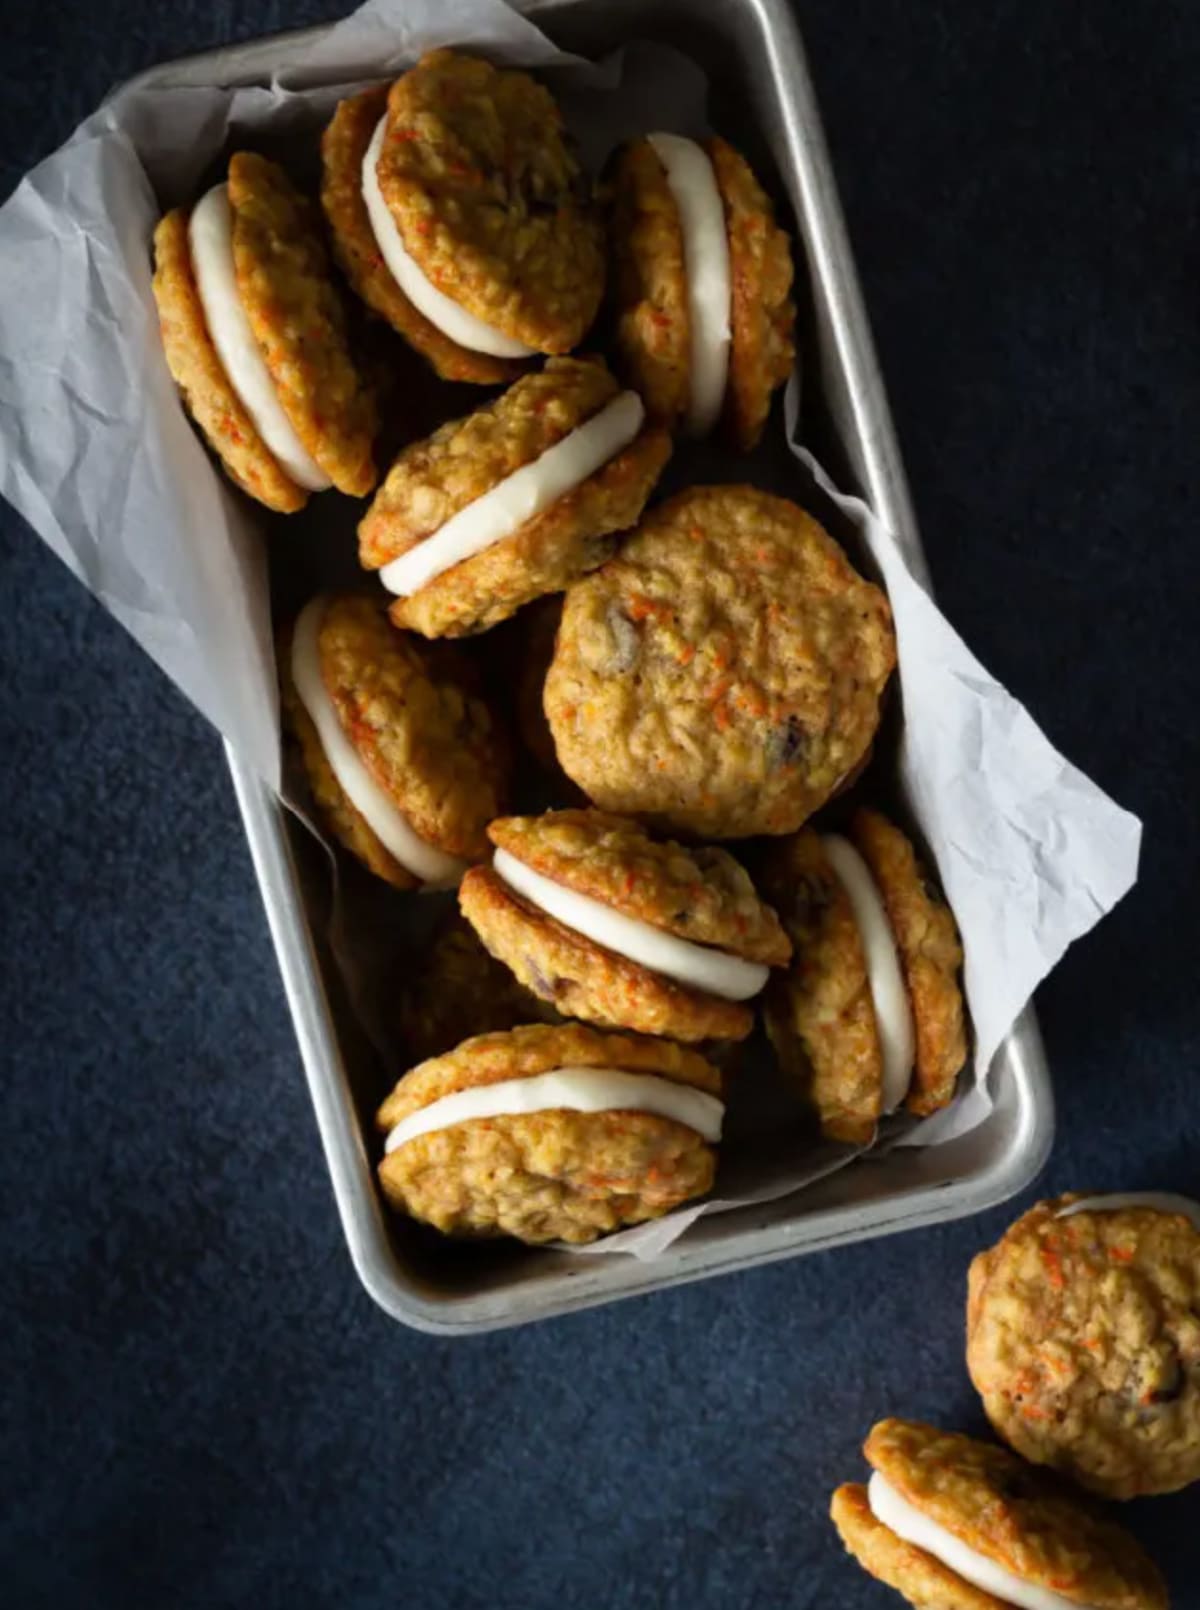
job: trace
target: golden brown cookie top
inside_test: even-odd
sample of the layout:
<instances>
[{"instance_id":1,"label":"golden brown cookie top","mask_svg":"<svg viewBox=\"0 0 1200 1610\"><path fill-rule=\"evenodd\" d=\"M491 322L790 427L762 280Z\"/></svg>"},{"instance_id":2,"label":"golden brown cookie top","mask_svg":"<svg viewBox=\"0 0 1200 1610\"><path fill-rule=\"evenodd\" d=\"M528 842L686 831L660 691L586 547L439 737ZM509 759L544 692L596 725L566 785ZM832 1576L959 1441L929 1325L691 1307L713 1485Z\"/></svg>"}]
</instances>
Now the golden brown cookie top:
<instances>
[{"instance_id":1,"label":"golden brown cookie top","mask_svg":"<svg viewBox=\"0 0 1200 1610\"><path fill-rule=\"evenodd\" d=\"M523 376L498 398L463 418L449 421L424 440L412 444L399 455L358 528L361 564L367 569L379 569L441 528L451 517L525 465L531 463L607 405L619 392L618 384L600 359L554 358L540 371Z\"/></svg>"},{"instance_id":2,"label":"golden brown cookie top","mask_svg":"<svg viewBox=\"0 0 1200 1610\"><path fill-rule=\"evenodd\" d=\"M791 295L793 271L789 235L776 224L772 204L745 159L723 139L715 137L705 142L724 207L729 244L732 292L730 316L731 340L723 428L740 451L751 451L762 435L774 390L790 377L795 355L793 336L795 305Z\"/></svg>"},{"instance_id":3,"label":"golden brown cookie top","mask_svg":"<svg viewBox=\"0 0 1200 1610\"><path fill-rule=\"evenodd\" d=\"M905 1500L978 1553L1026 1581L1098 1610L1166 1610L1166 1589L1156 1568L1131 1536L1066 1488L1003 1449L917 1422L888 1418L874 1425L863 1447L868 1461Z\"/></svg>"},{"instance_id":4,"label":"golden brown cookie top","mask_svg":"<svg viewBox=\"0 0 1200 1610\"><path fill-rule=\"evenodd\" d=\"M783 965L791 955L791 947L775 912L760 899L743 867L726 851L713 847L688 848L672 841L657 840L635 821L598 810L566 809L535 816L499 818L488 827L491 842L553 881L667 932L768 965Z\"/></svg>"},{"instance_id":5,"label":"golden brown cookie top","mask_svg":"<svg viewBox=\"0 0 1200 1610\"><path fill-rule=\"evenodd\" d=\"M550 93L526 73L497 68L480 59L443 49L431 52L392 86L388 99L388 125L377 169L380 189L411 256L434 286L493 328L541 352L564 353L578 345L594 319L603 290L605 249L589 185L564 137L561 115Z\"/></svg>"},{"instance_id":6,"label":"golden brown cookie top","mask_svg":"<svg viewBox=\"0 0 1200 1610\"><path fill-rule=\"evenodd\" d=\"M447 645L427 645L389 625L382 602L351 594L330 600L319 627L318 648L321 673L341 724L376 782L389 794L421 839L448 853L477 861L487 854L486 823L497 814L508 783L509 747L485 701L475 693L466 663Z\"/></svg>"},{"instance_id":7,"label":"golden brown cookie top","mask_svg":"<svg viewBox=\"0 0 1200 1610\"><path fill-rule=\"evenodd\" d=\"M719 1096L721 1089L721 1073L700 1054L662 1040L604 1033L574 1023L559 1026L532 1025L476 1036L446 1054L423 1063L404 1075L377 1113L377 1128L388 1132L406 1116L453 1092L537 1075L568 1066L611 1068L660 1076Z\"/></svg>"},{"instance_id":8,"label":"golden brown cookie top","mask_svg":"<svg viewBox=\"0 0 1200 1610\"><path fill-rule=\"evenodd\" d=\"M1200 1233L1185 1215L1144 1206L1088 1209L1061 1218L1060 1211L1085 1197L1072 1193L1036 1205L1013 1224L997 1244L971 1265L967 1365L993 1425L1022 1455L1063 1470L1097 1493L1116 1498L1173 1490L1200 1478Z\"/></svg>"},{"instance_id":9,"label":"golden brown cookie top","mask_svg":"<svg viewBox=\"0 0 1200 1610\"><path fill-rule=\"evenodd\" d=\"M239 151L230 160L228 178L235 273L239 296L285 413L307 451L339 490L358 497L369 492L377 480L371 453L376 422L374 402L350 355L344 316L314 210L279 166L257 154Z\"/></svg>"},{"instance_id":10,"label":"golden brown cookie top","mask_svg":"<svg viewBox=\"0 0 1200 1610\"><path fill-rule=\"evenodd\" d=\"M545 691L546 708L562 766L600 808L638 815L697 836L726 838L794 832L857 765L876 731L882 693L896 658L890 610L882 592L855 572L839 545L796 504L747 486L692 487L651 510L614 560L569 590Z\"/></svg>"},{"instance_id":11,"label":"golden brown cookie top","mask_svg":"<svg viewBox=\"0 0 1200 1610\"><path fill-rule=\"evenodd\" d=\"M959 982L963 954L954 915L916 858L916 852L904 833L878 811L860 808L851 821L850 836L868 866L881 895L896 943L912 1007L916 1043L913 1082L905 1104L910 1111L923 1116L944 1107L952 1098L957 1077L966 1060L967 1048L963 997Z\"/></svg>"},{"instance_id":12,"label":"golden brown cookie top","mask_svg":"<svg viewBox=\"0 0 1200 1610\"><path fill-rule=\"evenodd\" d=\"M307 503L308 493L291 480L270 452L233 388L211 340L191 265L187 210L175 209L160 220L154 235L155 266L152 284L168 368L183 394L189 412L221 460L231 479L253 498L279 513L295 512Z\"/></svg>"},{"instance_id":13,"label":"golden brown cookie top","mask_svg":"<svg viewBox=\"0 0 1200 1610\"><path fill-rule=\"evenodd\" d=\"M388 86L379 86L341 101L321 140L322 173L321 200L336 257L352 288L372 310L393 327L446 380L486 384L504 383L519 374L522 363L466 349L441 331L415 307L390 272L379 249L362 193L362 167L370 141L387 105Z\"/></svg>"},{"instance_id":14,"label":"golden brown cookie top","mask_svg":"<svg viewBox=\"0 0 1200 1610\"><path fill-rule=\"evenodd\" d=\"M847 892L827 858L819 835L813 829L804 829L773 847L762 881L763 891L779 913L795 954L788 972L771 980L765 1002L766 1029L784 1070L804 1083L825 1135L856 1145L870 1141L881 1112L883 1060L863 944Z\"/></svg>"}]
</instances>

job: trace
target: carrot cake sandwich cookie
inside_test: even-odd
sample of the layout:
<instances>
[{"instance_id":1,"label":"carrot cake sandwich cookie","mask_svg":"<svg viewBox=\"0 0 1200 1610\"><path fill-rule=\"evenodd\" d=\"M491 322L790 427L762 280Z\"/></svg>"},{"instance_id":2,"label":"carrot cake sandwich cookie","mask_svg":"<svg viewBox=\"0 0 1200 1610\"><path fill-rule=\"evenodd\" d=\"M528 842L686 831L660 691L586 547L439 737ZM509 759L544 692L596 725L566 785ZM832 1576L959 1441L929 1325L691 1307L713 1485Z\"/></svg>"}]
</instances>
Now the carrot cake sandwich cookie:
<instances>
[{"instance_id":1,"label":"carrot cake sandwich cookie","mask_svg":"<svg viewBox=\"0 0 1200 1610\"><path fill-rule=\"evenodd\" d=\"M359 527L360 559L392 595L391 620L430 638L479 632L511 616L525 603L561 589L611 556L619 532L635 524L671 450L668 433L646 423L644 406L635 391L623 390L601 361L554 357L541 371L521 377L502 396L463 419L451 421L400 454Z\"/></svg>"},{"instance_id":2,"label":"carrot cake sandwich cookie","mask_svg":"<svg viewBox=\"0 0 1200 1610\"><path fill-rule=\"evenodd\" d=\"M1167 1610L1168 1594L1158 1569L1130 1534L1050 1475L1027 1466L1008 1450L915 1422L887 1418L874 1426L862 1449L874 1472L867 1484L843 1484L833 1495L830 1514L846 1548L870 1574L893 1588L920 1610Z\"/></svg>"},{"instance_id":3,"label":"carrot cake sandwich cookie","mask_svg":"<svg viewBox=\"0 0 1200 1610\"><path fill-rule=\"evenodd\" d=\"M395 1207L449 1235L509 1235L531 1244L553 1241L583 1243L625 1226L661 1216L711 1188L724 1112L719 1071L696 1052L662 1041L604 1034L576 1024L559 1027L536 1025L478 1036L406 1073L377 1113L385 1153L378 1172L385 1195Z\"/></svg>"},{"instance_id":4,"label":"carrot cake sandwich cookie","mask_svg":"<svg viewBox=\"0 0 1200 1610\"><path fill-rule=\"evenodd\" d=\"M792 949L774 911L759 898L746 872L724 849L692 848L654 838L636 823L599 810L567 809L532 817L502 817L487 828L495 853L491 865L471 868L459 888L460 907L491 953L509 966L519 981L566 1016L689 1042L744 1039L754 1026L750 1001L765 987L771 967L786 964Z\"/></svg>"},{"instance_id":5,"label":"carrot cake sandwich cookie","mask_svg":"<svg viewBox=\"0 0 1200 1610\"><path fill-rule=\"evenodd\" d=\"M447 49L434 50L392 84L343 100L324 135L322 199L339 262L358 295L409 342L443 378L489 384L511 379L531 357L570 352L592 325L603 292L605 269L602 225L589 186L565 136L560 112L550 92L526 74Z\"/></svg>"},{"instance_id":6,"label":"carrot cake sandwich cookie","mask_svg":"<svg viewBox=\"0 0 1200 1610\"><path fill-rule=\"evenodd\" d=\"M959 978L963 957L954 915L919 863L909 839L878 811L860 808L852 817L847 836L806 829L774 848L762 887L780 914L795 950L792 966L772 982L764 1002L767 1031L784 1070L805 1086L825 1135L858 1145L870 1141L879 1118L901 1106L922 1117L948 1105L967 1054L964 1004Z\"/></svg>"},{"instance_id":7,"label":"carrot cake sandwich cookie","mask_svg":"<svg viewBox=\"0 0 1200 1610\"><path fill-rule=\"evenodd\" d=\"M486 824L500 807L508 783L509 745L455 649L445 645L428 646L392 628L378 601L356 595L321 597L314 598L301 613L280 651L284 711L298 744L316 804L333 834L372 871L399 889L455 887L468 864L487 855Z\"/></svg>"},{"instance_id":8,"label":"carrot cake sandwich cookie","mask_svg":"<svg viewBox=\"0 0 1200 1610\"><path fill-rule=\"evenodd\" d=\"M372 451L376 420L373 394L350 354L344 316L314 209L277 165L256 154L242 151L231 157L226 180L211 189L192 207L170 211L155 228L153 285L167 363L191 415L235 483L265 506L285 514L303 508L311 493L333 487L356 498L370 492L376 480Z\"/></svg>"},{"instance_id":9,"label":"carrot cake sandwich cookie","mask_svg":"<svg viewBox=\"0 0 1200 1610\"><path fill-rule=\"evenodd\" d=\"M599 806L699 837L731 838L792 833L851 777L866 756L879 723L881 698L896 659L891 613L883 592L856 572L838 544L796 504L748 486L693 487L652 508L612 561L568 589L543 697L562 770Z\"/></svg>"},{"instance_id":10,"label":"carrot cake sandwich cookie","mask_svg":"<svg viewBox=\"0 0 1200 1610\"><path fill-rule=\"evenodd\" d=\"M787 233L776 224L771 203L744 158L720 137L701 142L662 132L630 141L616 155L609 177L615 339L626 370L656 417L692 436L706 436L720 420L730 441L743 452L753 448L763 432L773 393L790 376L794 358L791 248Z\"/></svg>"},{"instance_id":11,"label":"carrot cake sandwich cookie","mask_svg":"<svg viewBox=\"0 0 1200 1610\"><path fill-rule=\"evenodd\" d=\"M1200 1204L1190 1198L1155 1192L1092 1194L1069 1193L1037 1204L1014 1223L995 1246L973 1259L968 1281L967 1364L988 1416L999 1435L1027 1459L1054 1467L1103 1497L1118 1499L1169 1492L1200 1479Z\"/></svg>"}]
</instances>

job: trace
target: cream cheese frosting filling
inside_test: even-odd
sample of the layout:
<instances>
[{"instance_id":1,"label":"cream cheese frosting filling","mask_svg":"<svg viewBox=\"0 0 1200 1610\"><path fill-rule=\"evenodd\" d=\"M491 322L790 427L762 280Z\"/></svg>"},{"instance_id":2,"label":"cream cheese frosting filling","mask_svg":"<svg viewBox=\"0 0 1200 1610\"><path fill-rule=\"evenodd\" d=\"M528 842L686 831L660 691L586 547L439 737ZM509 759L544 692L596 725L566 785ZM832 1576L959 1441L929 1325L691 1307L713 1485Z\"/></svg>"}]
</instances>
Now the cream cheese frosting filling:
<instances>
[{"instance_id":1,"label":"cream cheese frosting filling","mask_svg":"<svg viewBox=\"0 0 1200 1610\"><path fill-rule=\"evenodd\" d=\"M715 1143L720 1140L725 1104L708 1092L659 1076L616 1069L567 1066L551 1072L464 1089L441 1098L402 1119L388 1134L384 1149L387 1154L414 1138L472 1120L562 1110L584 1113L634 1111L672 1120L696 1131L706 1142Z\"/></svg>"},{"instance_id":2,"label":"cream cheese frosting filling","mask_svg":"<svg viewBox=\"0 0 1200 1610\"><path fill-rule=\"evenodd\" d=\"M372 775L343 729L320 671L318 639L327 599L320 595L308 604L296 622L292 642L291 671L297 694L317 729L323 750L336 779L350 801L395 860L428 887L456 887L467 863L430 845L418 836L404 815Z\"/></svg>"},{"instance_id":3,"label":"cream cheese frosting filling","mask_svg":"<svg viewBox=\"0 0 1200 1610\"><path fill-rule=\"evenodd\" d=\"M911 1004L900 964L895 938L880 894L866 862L850 842L838 835L827 835L821 840L827 859L847 894L863 945L871 997L874 1006L883 1065L882 1111L889 1114L903 1101L911 1081L915 1052L915 1034Z\"/></svg>"},{"instance_id":4,"label":"cream cheese frosting filling","mask_svg":"<svg viewBox=\"0 0 1200 1610\"><path fill-rule=\"evenodd\" d=\"M1060 1209L1055 1218L1066 1218L1085 1211L1118 1211L1125 1208L1150 1208L1169 1214L1179 1214L1189 1219L1193 1226L1200 1232L1200 1203L1179 1194L1154 1192L1136 1192L1132 1193L1109 1193L1088 1197Z\"/></svg>"},{"instance_id":5,"label":"cream cheese frosting filling","mask_svg":"<svg viewBox=\"0 0 1200 1610\"><path fill-rule=\"evenodd\" d=\"M249 322L237 288L232 239L233 218L226 184L219 184L204 195L192 210L188 227L189 249L193 274L209 334L228 381L246 409L266 447L293 481L306 490L321 492L333 484L305 448L284 409Z\"/></svg>"},{"instance_id":6,"label":"cream cheese frosting filling","mask_svg":"<svg viewBox=\"0 0 1200 1610\"><path fill-rule=\"evenodd\" d=\"M625 391L531 462L519 468L453 515L443 526L379 570L379 578L390 593L409 597L443 572L508 537L602 467L636 436L644 418L645 408L636 392Z\"/></svg>"},{"instance_id":7,"label":"cream cheese frosting filling","mask_svg":"<svg viewBox=\"0 0 1200 1610\"><path fill-rule=\"evenodd\" d=\"M523 358L535 356L536 350L494 328L470 313L432 283L405 248L400 232L382 194L376 171L386 134L387 113L376 126L362 163L362 194L376 243L388 269L412 304L445 335L464 348L502 358Z\"/></svg>"},{"instance_id":8,"label":"cream cheese frosting filling","mask_svg":"<svg viewBox=\"0 0 1200 1610\"><path fill-rule=\"evenodd\" d=\"M493 868L506 884L541 910L588 939L641 966L694 989L732 1001L743 1001L759 993L769 977L768 966L677 937L542 875L504 849L496 849Z\"/></svg>"},{"instance_id":9,"label":"cream cheese frosting filling","mask_svg":"<svg viewBox=\"0 0 1200 1610\"><path fill-rule=\"evenodd\" d=\"M873 1472L868 1484L868 1503L875 1518L903 1540L925 1551L969 1583L1020 1610L1091 1610L1087 1605L1019 1577L969 1546L947 1529L911 1504L878 1472Z\"/></svg>"},{"instance_id":10,"label":"cream cheese frosting filling","mask_svg":"<svg viewBox=\"0 0 1200 1610\"><path fill-rule=\"evenodd\" d=\"M727 385L731 331L732 286L729 243L723 202L710 158L701 145L690 139L660 132L647 138L663 165L670 190L678 212L682 232L690 340L689 367L690 387L685 426L691 436L703 436L712 429L721 411Z\"/></svg>"}]
</instances>

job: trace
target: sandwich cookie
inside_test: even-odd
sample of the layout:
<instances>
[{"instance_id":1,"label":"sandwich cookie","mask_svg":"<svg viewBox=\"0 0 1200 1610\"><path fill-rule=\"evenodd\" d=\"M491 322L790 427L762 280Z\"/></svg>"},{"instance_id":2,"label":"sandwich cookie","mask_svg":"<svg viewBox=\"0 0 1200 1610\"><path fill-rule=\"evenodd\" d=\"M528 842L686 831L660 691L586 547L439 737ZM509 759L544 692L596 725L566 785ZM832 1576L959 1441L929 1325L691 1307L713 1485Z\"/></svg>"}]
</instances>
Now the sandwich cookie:
<instances>
[{"instance_id":1,"label":"sandwich cookie","mask_svg":"<svg viewBox=\"0 0 1200 1610\"><path fill-rule=\"evenodd\" d=\"M749 452L761 436L774 390L789 377L794 359L791 250L787 234L776 225L771 204L745 160L717 136L702 143L665 132L635 139L617 153L610 176L610 231L617 344L626 371L656 417L694 437L708 435L720 419L734 446Z\"/></svg>"},{"instance_id":2,"label":"sandwich cookie","mask_svg":"<svg viewBox=\"0 0 1200 1610\"><path fill-rule=\"evenodd\" d=\"M744 1039L754 1025L751 1001L766 985L770 967L786 964L792 949L773 910L760 900L743 868L727 852L655 840L636 823L597 810L560 810L536 817L501 818L487 829L495 850L491 867L475 866L459 886L460 907L491 953L507 964L521 983L564 1015L689 1042Z\"/></svg>"},{"instance_id":3,"label":"sandwich cookie","mask_svg":"<svg viewBox=\"0 0 1200 1610\"><path fill-rule=\"evenodd\" d=\"M698 1054L667 1042L601 1034L579 1025L534 1026L476 1037L404 1075L376 1117L385 1152L378 1169L384 1193L395 1207L452 1235L510 1235L530 1243L560 1240L580 1244L627 1225L660 1216L711 1188L724 1111L719 1072Z\"/></svg>"},{"instance_id":4,"label":"sandwich cookie","mask_svg":"<svg viewBox=\"0 0 1200 1610\"><path fill-rule=\"evenodd\" d=\"M1130 1535L1052 1477L1034 1470L1006 1450L915 1422L887 1418L874 1426L862 1450L874 1471L868 1485L845 1484L832 1495L831 1516L846 1548L870 1574L893 1588L922 1610L1167 1610L1167 1591L1159 1570Z\"/></svg>"},{"instance_id":5,"label":"sandwich cookie","mask_svg":"<svg viewBox=\"0 0 1200 1610\"><path fill-rule=\"evenodd\" d=\"M849 837L805 830L779 846L771 858L763 883L793 943L795 959L788 973L773 982L764 1007L768 1033L784 1071L805 1085L825 1135L852 1144L868 1144L880 1117L902 1106L923 1117L949 1103L966 1056L964 1008L959 978L963 954L952 912L923 871L906 836L878 812L860 809L852 818Z\"/></svg>"},{"instance_id":6,"label":"sandwich cookie","mask_svg":"<svg viewBox=\"0 0 1200 1610\"><path fill-rule=\"evenodd\" d=\"M841 787L864 759L879 723L881 697L895 662L895 639L885 594L857 573L838 544L796 504L747 486L691 487L651 509L612 561L568 589L544 693L545 708L563 771L599 806L705 839L789 834Z\"/></svg>"},{"instance_id":7,"label":"sandwich cookie","mask_svg":"<svg viewBox=\"0 0 1200 1610\"><path fill-rule=\"evenodd\" d=\"M644 406L635 392L622 390L601 361L558 358L514 383L502 396L464 419L452 421L400 454L359 527L360 560L394 597L391 620L428 637L455 636L487 629L539 596L558 591L611 556L617 533L636 522L671 450L665 431L646 426Z\"/></svg>"},{"instance_id":8,"label":"sandwich cookie","mask_svg":"<svg viewBox=\"0 0 1200 1610\"><path fill-rule=\"evenodd\" d=\"M1025 1457L1062 1471L1096 1493L1116 1499L1174 1491L1200 1478L1200 1204L1185 1197L1153 1192L1105 1195L1068 1194L1039 1203L1014 1223L996 1245L973 1259L968 1278L967 1365L989 1418L998 1433Z\"/></svg>"},{"instance_id":9,"label":"sandwich cookie","mask_svg":"<svg viewBox=\"0 0 1200 1610\"><path fill-rule=\"evenodd\" d=\"M214 187L192 208L168 212L155 231L154 289L167 363L189 411L234 481L258 501L279 512L295 512L316 492L333 486L352 496L364 496L376 483L371 451L376 421L373 397L350 355L343 313L313 210L277 165L245 151L231 157L226 182Z\"/></svg>"},{"instance_id":10,"label":"sandwich cookie","mask_svg":"<svg viewBox=\"0 0 1200 1610\"><path fill-rule=\"evenodd\" d=\"M579 343L592 323L604 288L602 229L588 183L565 140L560 111L548 91L527 75L443 48L430 53L389 88L343 101L324 138L322 199L340 260L355 290L446 378L490 383L511 377L515 365L540 353L566 353Z\"/></svg>"},{"instance_id":11,"label":"sandwich cookie","mask_svg":"<svg viewBox=\"0 0 1200 1610\"><path fill-rule=\"evenodd\" d=\"M393 629L376 601L358 596L317 597L302 611L280 656L285 712L296 736L316 802L334 835L372 871L399 889L454 887L468 864L487 854L486 824L498 807L508 781L508 748L485 702L474 692L467 668L451 648L432 649Z\"/></svg>"}]
</instances>

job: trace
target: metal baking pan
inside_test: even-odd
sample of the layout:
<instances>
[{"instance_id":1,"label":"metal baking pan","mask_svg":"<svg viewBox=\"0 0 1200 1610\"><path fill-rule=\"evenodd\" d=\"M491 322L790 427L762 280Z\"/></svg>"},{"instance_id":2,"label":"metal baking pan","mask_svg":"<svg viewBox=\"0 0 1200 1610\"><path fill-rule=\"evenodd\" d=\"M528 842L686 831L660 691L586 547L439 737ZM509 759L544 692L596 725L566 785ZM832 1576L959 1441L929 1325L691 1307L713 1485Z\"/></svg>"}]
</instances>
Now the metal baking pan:
<instances>
[{"instance_id":1,"label":"metal baking pan","mask_svg":"<svg viewBox=\"0 0 1200 1610\"><path fill-rule=\"evenodd\" d=\"M370 1120L386 1076L350 1011L322 938L329 880L319 852L255 774L230 749L228 760L287 994L341 1219L355 1268L370 1295L393 1317L429 1333L464 1334L519 1324L696 1279L979 1212L1019 1192L1041 1170L1054 1127L1052 1095L1035 1015L1027 1009L1004 1044L991 1073L995 1110L974 1132L937 1148L903 1150L854 1164L795 1197L702 1219L664 1257L647 1264L625 1256L583 1258L513 1246L466 1247L429 1236L386 1212L374 1183L375 1140ZM785 0L521 0L520 7L563 46L594 57L638 37L674 44L699 61L713 81L714 120L774 174L790 208L808 265L799 285L808 439L846 486L861 493L894 532L915 570L926 574L919 536L859 289L802 45ZM138 82L164 88L217 79L227 84L265 82L321 33L307 30L233 47L154 69ZM767 479L786 482L786 463Z\"/></svg>"}]
</instances>

